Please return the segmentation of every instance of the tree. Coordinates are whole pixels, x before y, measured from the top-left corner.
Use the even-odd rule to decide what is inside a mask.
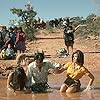
[[[35,30],[33,26],[33,21],[36,15],[37,15],[36,11],[34,11],[32,6],[30,2],[26,5],[25,4],[26,9],[14,8],[10,9],[10,11],[14,14],[15,14],[22,19],[19,21],[18,20],[19,25],[21,25],[26,33],[27,33],[27,37],[25,37],[29,40],[31,40],[35,39],[35,31],[34,33]],[[20,23],[19,24],[19,22],[20,22]]]

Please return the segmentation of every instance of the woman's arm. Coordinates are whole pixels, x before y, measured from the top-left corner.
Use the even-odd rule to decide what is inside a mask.
[[[89,75],[90,80],[88,84],[86,89],[84,90],[90,90],[91,89],[91,85],[92,85],[94,80],[94,76],[89,72],[88,77]]]

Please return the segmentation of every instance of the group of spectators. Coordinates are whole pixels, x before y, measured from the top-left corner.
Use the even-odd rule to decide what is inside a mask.
[[[13,27],[15,28],[9,27],[7,30],[6,26],[3,26],[0,32],[0,59],[13,59],[16,55],[16,53],[20,53],[25,51],[26,47],[25,46],[25,34],[22,29],[22,27]]]

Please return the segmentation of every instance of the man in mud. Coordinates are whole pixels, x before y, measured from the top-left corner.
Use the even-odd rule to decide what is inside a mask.
[[[35,57],[35,61],[33,61],[33,62],[29,64],[26,75],[27,75],[28,80],[27,87],[27,88],[33,92],[38,93],[42,92],[46,92],[46,91],[48,88],[49,87],[47,81],[48,83],[48,76],[50,72],[50,69],[52,73],[52,69],[57,69],[61,67],[62,66],[58,63],[51,61],[47,61],[49,60],[43,59],[45,58],[43,53],[37,53]]]

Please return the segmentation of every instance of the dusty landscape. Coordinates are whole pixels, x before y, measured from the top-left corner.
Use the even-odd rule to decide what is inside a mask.
[[[48,57],[48,59],[56,61],[62,64],[63,64],[71,60],[71,55],[65,58],[58,58],[53,56],[55,55],[57,50],[60,48],[66,48],[65,43],[64,45],[63,32],[62,30],[55,31],[57,32],[54,31],[53,33],[49,33],[48,31],[42,30],[39,32],[41,34],[37,34],[37,40],[33,42],[34,41],[30,42],[27,42],[26,44],[27,50],[25,50],[29,53],[32,53],[38,49],[43,49],[45,53],[46,57]],[[85,63],[84,65],[92,71],[96,71],[100,70],[100,43],[100,38],[96,39],[92,37],[93,38],[84,39],[81,37],[77,37],[79,38],[75,38],[74,49],[74,51],[78,49],[83,51],[85,56]],[[16,64],[16,60],[0,60],[0,65],[1,71],[7,67],[11,65],[15,65]]]
[[[83,39],[83,37],[77,37],[79,38],[75,38],[74,49],[74,51],[78,49],[83,51],[85,56],[85,62],[84,66],[89,69],[94,76],[95,76],[95,80],[93,84],[93,90],[89,91],[85,93],[84,92],[73,94],[69,94],[71,95],[65,94],[61,95],[59,92],[59,89],[61,85],[65,79],[66,75],[66,73],[63,73],[59,75],[50,75],[49,78],[49,82],[48,80],[49,85],[53,88],[52,93],[40,94],[27,94],[27,95],[23,93],[17,92],[16,91],[16,95],[12,93],[8,92],[7,93],[6,87],[6,83],[7,73],[9,73],[9,70],[4,70],[7,68],[9,68],[9,66],[14,65],[16,64],[16,60],[0,60],[0,73],[1,71],[0,78],[0,87],[1,85],[0,94],[0,100],[4,100],[4,98],[11,100],[41,100],[42,97],[45,100],[53,100],[55,96],[56,97],[55,100],[64,100],[71,99],[79,100],[83,99],[90,100],[99,100],[100,96],[100,74],[99,76],[100,68],[100,38],[98,39],[96,39],[93,37],[87,39]],[[42,30],[37,36],[38,39],[36,41],[32,42],[26,42],[26,46],[27,48],[26,52],[31,53],[35,52],[38,49],[43,49],[47,58],[47,59],[56,61],[62,64],[64,64],[67,62],[71,60],[71,55],[67,57],[63,58],[58,58],[53,56],[56,54],[56,50],[57,50],[60,48],[66,48],[63,38],[63,34],[62,30],[57,31],[52,33],[50,33],[46,31]],[[82,88],[85,89],[89,80],[89,78],[87,77],[83,77],[81,80]],[[27,68],[26,66],[25,68]],[[5,73],[2,73],[3,72]]]

